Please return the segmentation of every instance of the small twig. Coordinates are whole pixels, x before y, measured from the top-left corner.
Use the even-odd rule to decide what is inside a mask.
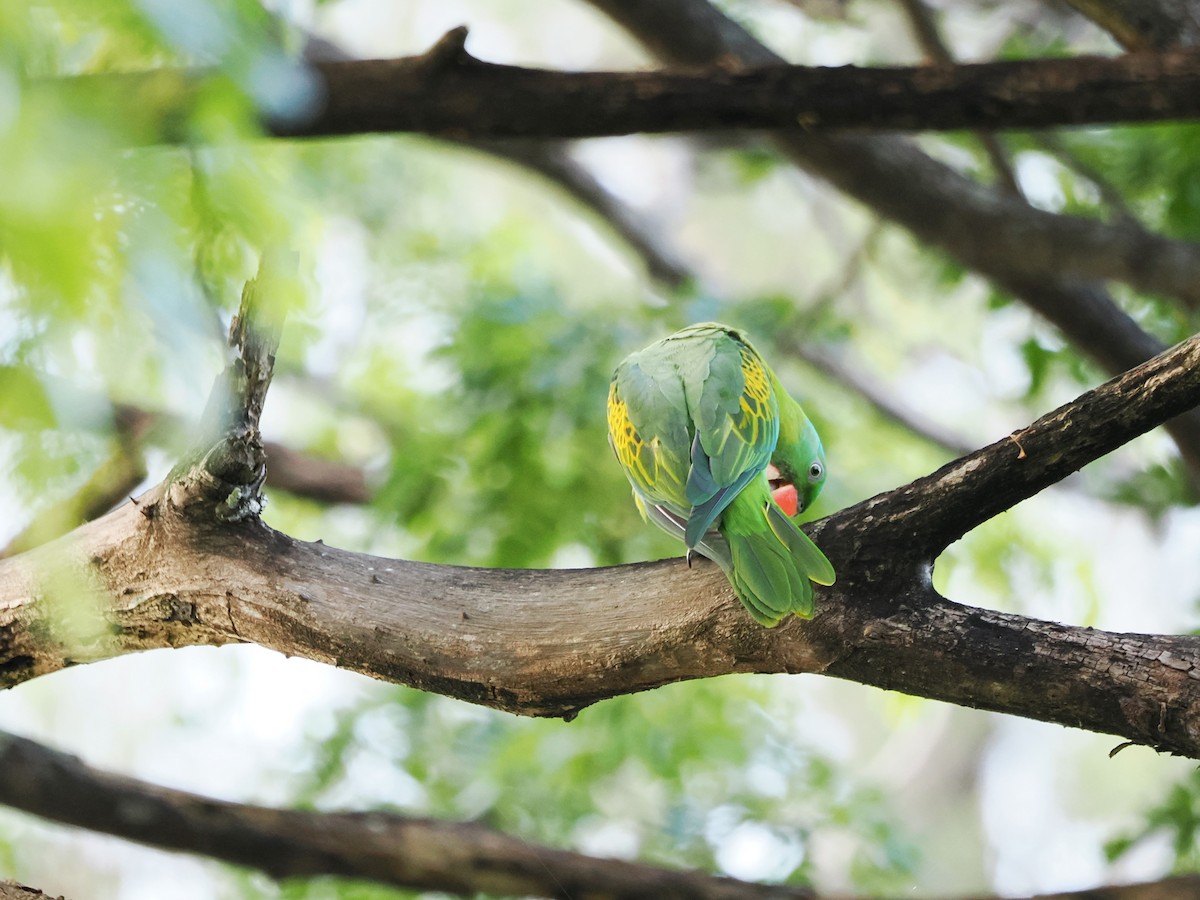
[[[818,370],[855,391],[884,417],[955,456],[965,455],[976,447],[962,436],[923,415],[900,401],[877,380],[869,375],[864,366],[849,362],[840,355],[828,349],[803,341],[790,341],[787,346],[789,350]]]
[[[682,262],[658,230],[654,229],[610,191],[605,188],[595,176],[569,154],[565,141],[533,141],[517,139],[478,140],[461,141],[466,145],[518,164],[540,174],[564,190],[607,223],[641,258],[651,276],[671,287],[677,288],[692,280],[694,276]]]
[[[928,61],[942,65],[953,65],[957,62],[942,37],[933,13],[923,0],[898,0],[905,12],[915,36]],[[973,133],[991,162],[1003,190],[1012,196],[1025,199],[1009,157],[995,133],[987,130],[977,130]]]
[[[433,72],[441,71],[453,65],[474,61],[466,50],[465,45],[469,29],[465,26],[458,26],[448,31],[419,58],[419,64]]]
[[[1137,227],[1145,233],[1123,196],[1097,169],[1086,162],[1060,138],[1058,134],[1051,132],[1031,133],[1031,138],[1036,145],[1092,184],[1104,202],[1110,207],[1115,218],[1121,223]]]

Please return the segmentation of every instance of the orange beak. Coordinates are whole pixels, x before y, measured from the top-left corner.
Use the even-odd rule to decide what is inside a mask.
[[[792,517],[798,514],[798,492],[794,485],[782,480],[781,474],[775,466],[768,464],[766,471],[767,476],[772,488],[772,499],[788,517]]]

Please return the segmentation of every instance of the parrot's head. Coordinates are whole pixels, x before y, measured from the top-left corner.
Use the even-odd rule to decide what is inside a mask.
[[[787,515],[794,516],[810,507],[820,493],[826,480],[826,468],[823,446],[815,428],[797,403],[778,388],[780,413],[780,429],[777,444],[771,460],[771,468],[775,468],[775,478],[768,468],[768,475],[776,502]]]

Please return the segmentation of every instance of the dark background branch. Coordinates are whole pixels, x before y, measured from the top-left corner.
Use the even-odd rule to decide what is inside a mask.
[[[259,870],[279,879],[327,874],[368,880],[403,888],[429,889],[470,896],[478,893],[601,900],[816,900],[816,893],[805,887],[757,884],[691,871],[678,871],[620,860],[599,858],[529,843],[476,823],[411,818],[388,813],[347,813],[282,810],[215,800],[96,770],[77,758],[17,736],[0,732],[0,803],[47,819],[121,837],[158,848],[194,853]],[[1035,898],[1031,900],[1191,900],[1200,897],[1200,876],[1183,876],[1150,883],[1105,887]],[[33,889],[0,882],[0,899],[24,900],[44,895]]]
[[[800,129],[807,132],[853,129],[921,131],[978,128],[1028,128],[1187,119],[1200,114],[1200,55],[1187,50],[1116,57],[1080,57],[912,67],[834,68],[790,66],[764,59],[763,67],[733,71],[717,68],[702,72],[562,72],[483,63],[452,44],[465,39],[465,28],[423,56],[388,60],[320,61],[309,63],[320,76],[321,98],[310,112],[267,121],[268,129],[277,135],[309,137],[410,131],[462,138],[542,137],[567,138],[696,131]],[[176,72],[83,77],[42,87],[95,92],[102,102],[118,103],[122,94],[145,99],[161,92],[173,102],[189,101],[188,80]],[[186,137],[169,131],[157,137],[171,141]]]
[[[364,131],[411,131],[479,137],[593,137],[625,134],[800,127],[809,131],[854,128],[921,131],[972,128],[1024,128],[1181,119],[1200,115],[1200,56],[1184,50],[1113,58],[1084,57],[909,68],[839,68],[775,67],[736,72],[670,73],[569,73],[484,64],[462,55],[449,65],[428,65],[421,59],[317,63],[329,101],[313,119],[296,125],[278,120],[269,124],[275,134],[312,136],[354,134]]]
[[[160,848],[198,853],[267,872],[276,879],[327,874],[365,879],[400,887],[441,890],[450,893],[564,897],[724,900],[809,900],[814,894],[805,888],[753,884],[696,872],[671,870],[618,860],[599,859],[519,840],[479,824],[408,818],[386,813],[317,813],[232,804],[92,770],[76,758],[16,736],[0,733],[0,803],[49,819],[115,835]]]
[[[168,425],[172,417],[120,403],[114,410],[116,446],[108,459],[95,471],[78,491],[39,514],[0,551],[0,558],[23,552],[55,538],[86,522],[99,517],[127,500],[146,479],[145,444],[153,442],[151,435],[160,430],[178,430],[179,424]],[[266,487],[323,503],[366,504],[371,497],[366,474],[361,467],[312,455],[273,441],[266,441],[267,472]]]
[[[1112,34],[1123,46],[1132,51],[1158,50],[1183,46],[1197,46],[1200,42],[1200,12],[1191,0],[1065,0],[1068,4]]]

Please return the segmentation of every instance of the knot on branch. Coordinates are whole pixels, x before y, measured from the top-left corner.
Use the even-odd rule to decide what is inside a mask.
[[[221,522],[235,522],[258,516],[265,507],[267,500],[261,491],[266,475],[266,455],[260,433],[255,428],[231,432],[207,449],[198,459],[178,467],[169,480],[169,499],[174,508],[193,514],[199,513],[206,519],[209,515]]]
[[[468,34],[468,29],[466,25],[453,28],[447,32],[423,54],[414,61],[419,68],[431,74],[435,74],[457,65],[464,65],[478,62],[465,50],[465,44]]]

